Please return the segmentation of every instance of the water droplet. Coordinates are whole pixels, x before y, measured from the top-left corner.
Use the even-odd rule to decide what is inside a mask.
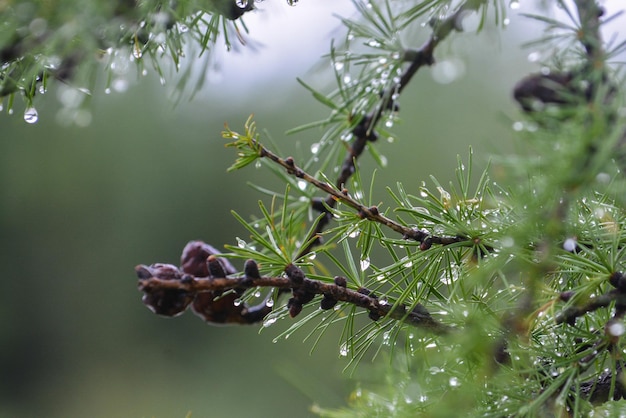
[[[465,65],[463,61],[455,58],[445,60],[441,61],[432,67],[431,73],[434,81],[440,84],[447,84],[451,83],[461,77],[465,74]]]
[[[33,107],[32,106],[27,108],[26,109],[24,113],[24,119],[26,123],[33,124],[37,122],[38,120],[38,114],[37,110]]]
[[[362,271],[364,271],[368,269],[370,265],[370,261],[369,257],[361,260],[360,261],[360,267]]]
[[[265,303],[266,306],[269,307],[273,307],[274,305],[274,300],[272,299],[268,299]]]
[[[234,306],[236,307],[240,306],[242,302],[240,301],[242,300],[236,299],[233,303]]]
[[[340,347],[340,348],[339,352],[340,356],[345,357],[348,355],[348,348],[346,343],[342,343]]]
[[[626,330],[623,324],[618,322],[611,324],[608,328],[608,333],[613,336],[617,337],[623,335]]]
[[[320,144],[318,143],[313,143],[310,148],[312,154],[317,154],[319,152],[320,148]]]
[[[506,26],[508,26],[510,24],[510,20],[509,18],[505,18],[503,21],[503,25]]]
[[[539,52],[535,51],[528,54],[527,58],[529,62],[538,62],[541,56]]]
[[[297,185],[300,190],[304,191],[306,188],[308,183],[304,180],[298,180]]]
[[[602,172],[597,174],[596,179],[597,182],[603,184],[607,184],[610,182],[611,178],[609,174],[604,172]]]
[[[277,320],[276,316],[271,318],[268,318],[263,321],[263,327],[269,327],[274,324]]]
[[[245,248],[247,244],[245,241],[239,238],[236,238],[238,247],[241,248]]]
[[[431,367],[429,369],[430,374],[434,375],[440,373],[444,371],[440,368],[435,366]]]
[[[128,88],[129,84],[127,80],[122,78],[118,78],[112,81],[112,88],[117,92],[125,92]]]
[[[567,238],[563,244],[563,248],[567,251],[570,252],[574,252],[577,246],[576,239],[574,238]]]
[[[452,387],[456,387],[460,386],[460,382],[459,382],[458,378],[454,377],[451,377],[449,380],[449,385]]]
[[[520,121],[515,121],[512,126],[513,130],[519,132],[523,130],[524,128],[524,123]]]
[[[509,3],[509,7],[513,10],[516,10],[520,8],[520,2],[517,0],[513,0]]]
[[[340,71],[343,70],[344,66],[344,63],[339,61],[335,61],[334,64],[333,64],[336,71]]]
[[[140,59],[142,56],[142,52],[140,47],[138,44],[134,44],[133,53],[133,57],[137,59]]]
[[[502,247],[509,248],[514,246],[515,242],[513,238],[511,237],[504,237],[501,239],[501,243]]]

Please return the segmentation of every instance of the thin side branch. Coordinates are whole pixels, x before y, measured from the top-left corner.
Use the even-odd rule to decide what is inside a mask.
[[[449,245],[462,242],[470,242],[469,238],[458,236],[451,237],[437,236],[431,234],[427,231],[420,229],[404,226],[380,213],[378,206],[365,206],[350,196],[347,189],[338,190],[330,184],[319,180],[312,176],[296,165],[292,157],[288,157],[284,159],[278,156],[255,140],[254,145],[258,148],[260,156],[267,158],[286,169],[288,173],[309,183],[321,190],[329,194],[329,198],[325,201],[332,200],[334,208],[336,202],[340,202],[356,210],[359,217],[382,224],[399,233],[406,239],[411,239],[420,243],[422,249],[428,249],[432,244]],[[320,211],[327,208],[322,206],[321,208],[315,207]]]
[[[403,57],[410,63],[400,77],[400,81],[394,84],[386,91],[382,93],[382,103],[370,114],[363,116],[359,124],[354,127],[352,133],[354,139],[341,166],[340,173],[335,183],[337,189],[343,189],[352,175],[355,171],[357,160],[365,149],[367,143],[376,141],[378,137],[374,129],[380,121],[383,114],[392,103],[391,95],[399,95],[413,78],[420,68],[433,65],[435,62],[433,54],[437,45],[454,31],[461,31],[460,20],[468,13],[478,9],[483,1],[473,1],[464,4],[448,17],[433,23],[433,31],[429,39],[418,50],[406,50]],[[302,251],[301,255],[307,254],[314,247],[319,244],[319,237],[332,218],[330,212],[327,208],[334,208],[337,200],[335,194],[329,193],[323,204],[314,207],[321,212],[326,214],[318,223],[311,237],[318,237],[306,248]],[[422,242],[427,236],[422,236],[418,230],[408,233],[407,237]],[[396,231],[401,232],[393,227],[388,225]]]

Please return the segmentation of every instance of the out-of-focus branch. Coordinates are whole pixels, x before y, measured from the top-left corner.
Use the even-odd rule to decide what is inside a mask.
[[[433,65],[435,61],[433,54],[436,46],[453,32],[462,30],[461,21],[467,14],[478,9],[485,1],[479,0],[466,2],[447,18],[430,22],[433,29],[431,36],[418,50],[406,50],[403,57],[409,64],[400,77],[399,81],[381,94],[381,104],[371,113],[362,117],[360,121],[353,129],[352,134],[354,139],[341,165],[340,172],[335,184],[338,189],[343,189],[352,175],[355,171],[357,160],[365,149],[367,143],[376,141],[378,137],[375,129],[382,116],[395,101],[391,99],[392,95],[399,95],[411,81],[420,68]],[[330,211],[336,204],[335,196],[329,193],[321,205],[319,201],[313,201],[314,208],[326,215],[319,220],[311,237],[317,237],[309,246],[303,249],[301,255],[305,255],[313,249],[320,241],[321,234],[332,218]]]

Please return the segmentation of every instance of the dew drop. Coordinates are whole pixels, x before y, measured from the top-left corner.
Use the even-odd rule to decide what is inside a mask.
[[[273,307],[274,305],[274,300],[272,299],[268,299],[265,303],[266,306],[269,307]]]
[[[364,271],[368,269],[370,265],[370,261],[369,257],[361,260],[360,261],[360,267],[362,271]]]
[[[337,62],[334,62],[334,67],[336,71],[341,71],[344,67],[344,63],[339,61],[335,61]]]
[[[38,114],[37,110],[33,107],[32,106],[27,108],[26,109],[24,113],[24,119],[26,123],[33,124],[37,122],[38,120]]]
[[[140,47],[138,46],[140,45],[135,44],[133,50],[133,57],[137,59],[140,59],[142,56],[142,52]]]
[[[596,179],[597,182],[603,184],[607,184],[610,182],[611,178],[609,174],[604,172],[602,172],[597,174]]]
[[[317,154],[319,152],[320,148],[320,144],[318,143],[313,143],[310,148],[312,154]]]
[[[574,252],[577,246],[576,239],[572,238],[567,238],[563,244],[564,251],[565,250],[569,252]]]
[[[460,386],[460,382],[459,382],[458,378],[454,377],[451,377],[449,380],[449,385],[452,387],[456,387]]]
[[[346,343],[342,343],[340,347],[340,348],[339,352],[340,356],[345,357],[348,355],[348,348]]]
[[[512,0],[509,4],[510,9],[515,10],[519,9],[520,7],[520,2],[517,0]]]
[[[540,53],[536,51],[535,51],[528,54],[527,58],[529,62],[535,62],[539,61],[540,57]]]
[[[263,321],[263,327],[269,327],[274,324],[277,320],[276,316],[271,318],[269,318]]]
[[[299,180],[297,183],[298,188],[303,191],[305,190],[307,186],[307,182],[303,180]]]
[[[624,334],[625,330],[624,324],[620,323],[612,323],[608,328],[608,332],[610,335],[618,337]]]

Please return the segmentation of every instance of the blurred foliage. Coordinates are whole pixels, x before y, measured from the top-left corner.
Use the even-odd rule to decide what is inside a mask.
[[[622,225],[621,182],[603,183],[607,160],[581,160],[581,142],[567,140],[581,136],[582,111],[557,133],[537,128],[536,121],[515,122],[528,155],[497,162],[493,177],[518,186],[532,173],[532,187],[515,189],[520,200],[509,201],[511,190],[497,187],[480,175],[487,159],[478,157],[471,176],[467,159],[455,156],[486,139],[500,149],[510,146],[511,84],[528,71],[510,48],[494,59],[486,11],[479,14],[486,31],[474,40],[453,40],[442,45],[439,60],[460,56],[466,61],[467,73],[447,88],[420,78],[403,92],[400,113],[385,112],[380,141],[361,160],[353,189],[371,204],[396,202],[411,224],[476,235],[504,251],[500,257],[473,267],[470,253],[459,256],[440,248],[423,253],[401,246],[400,237],[382,237],[382,249],[366,240],[379,232],[364,222],[348,222],[353,213],[336,212],[347,219],[330,232],[340,238],[337,255],[328,254],[329,269],[339,269],[350,259],[353,282],[371,286],[383,272],[412,286],[402,267],[407,267],[414,282],[429,283],[429,292],[413,294],[390,282],[376,290],[398,293],[402,301],[431,297],[429,308],[467,332],[444,340],[405,331],[403,325],[375,325],[352,311],[342,312],[355,323],[347,328],[315,325],[327,335],[301,342],[307,333],[292,333],[287,319],[256,335],[254,328],[210,329],[190,316],[167,322],[150,314],[139,302],[131,267],[151,259],[177,264],[179,251],[189,239],[203,239],[215,245],[232,244],[249,233],[229,214],[233,208],[245,223],[257,221],[259,190],[285,190],[284,181],[291,183],[292,204],[316,191],[251,164],[246,171],[224,174],[233,161],[217,139],[226,119],[232,127],[243,125],[250,112],[280,145],[281,155],[293,154],[314,172],[333,168],[332,160],[315,160],[317,154],[340,159],[358,115],[381,104],[377,91],[358,91],[359,86],[393,82],[393,70],[383,80],[376,68],[397,69],[402,65],[392,47],[407,45],[388,41],[398,28],[386,27],[387,9],[360,8],[381,26],[376,33],[367,32],[355,19],[343,19],[352,33],[377,42],[359,45],[361,56],[349,55],[343,44],[333,43],[329,57],[336,89],[317,88],[303,77],[301,84],[332,112],[328,117],[292,89],[275,90],[277,79],[256,81],[243,106],[230,92],[227,79],[222,86],[209,86],[220,98],[201,99],[202,84],[195,102],[173,108],[163,98],[161,65],[176,66],[187,39],[195,38],[204,52],[219,32],[237,36],[237,27],[208,4],[198,13],[193,2],[179,2],[167,9],[177,24],[160,26],[156,2],[143,2],[132,21],[116,21],[117,10],[125,4],[59,2],[49,21],[39,22],[37,13],[49,3],[0,4],[17,19],[5,19],[0,45],[3,54],[16,38],[28,43],[50,30],[52,34],[28,60],[8,60],[3,81],[9,110],[16,92],[24,96],[27,122],[34,96],[41,96],[34,126],[3,113],[0,117],[0,217],[3,331],[1,350],[0,416],[187,416],[302,416],[312,403],[331,409],[349,398],[349,411],[313,409],[328,416],[350,416],[360,410],[375,415],[412,415],[447,416],[476,403],[537,413],[541,403],[526,405],[527,398],[545,399],[578,377],[566,361],[545,366],[555,382],[549,394],[537,397],[547,377],[535,371],[528,380],[521,377],[534,363],[524,344],[510,346],[516,361],[510,370],[479,382],[499,322],[497,312],[513,308],[523,280],[517,273],[532,264],[533,255],[523,243],[540,241],[549,205],[560,185],[576,189],[573,198],[581,204],[567,214],[567,226],[549,230],[551,238],[574,237],[587,252],[578,255],[554,248],[562,270],[551,275],[536,303],[547,304],[563,289],[589,295],[609,288],[602,278],[621,266],[620,235],[607,234],[607,225]],[[576,339],[605,324],[608,314],[600,312],[585,324],[586,332],[563,332],[563,326],[537,320],[534,337],[546,357],[585,348]],[[377,365],[352,371],[362,386],[350,394],[339,374],[346,365],[345,357],[368,351],[370,331],[376,334]],[[47,84],[48,77],[84,47],[100,57],[74,75],[72,86]],[[67,55],[47,54],[61,45],[73,45],[78,30],[101,27],[112,20],[119,28],[113,35],[81,39],[82,48],[61,48]],[[471,211],[476,196],[492,198],[485,210],[501,209],[509,217],[496,232],[492,217]],[[152,65],[140,88],[127,86],[127,63],[140,61],[139,75],[148,56]],[[405,17],[417,19],[447,11],[443,0],[409,8]],[[442,218],[424,216],[445,209],[445,193],[451,194],[449,203],[467,204],[468,212]],[[506,23],[502,2],[488,2],[500,24]],[[599,375],[611,360],[603,356],[598,367],[584,376]],[[85,95],[86,84],[91,92],[126,92],[121,95]],[[268,97],[279,95],[283,102],[268,107]],[[252,176],[258,191],[241,186]],[[143,43],[142,29],[157,36]],[[501,261],[512,253],[521,256],[517,261]],[[376,164],[385,167],[372,178],[370,174]],[[428,270],[437,259],[444,270]],[[427,18],[420,33],[430,33]],[[279,239],[294,241],[292,231]],[[363,350],[346,349],[355,341]],[[371,275],[361,264],[367,257]],[[307,318],[320,319],[312,308]],[[447,185],[454,180],[458,195]],[[364,334],[351,334],[362,325]],[[425,183],[431,173],[438,180]],[[457,280],[461,272],[469,283]]]

